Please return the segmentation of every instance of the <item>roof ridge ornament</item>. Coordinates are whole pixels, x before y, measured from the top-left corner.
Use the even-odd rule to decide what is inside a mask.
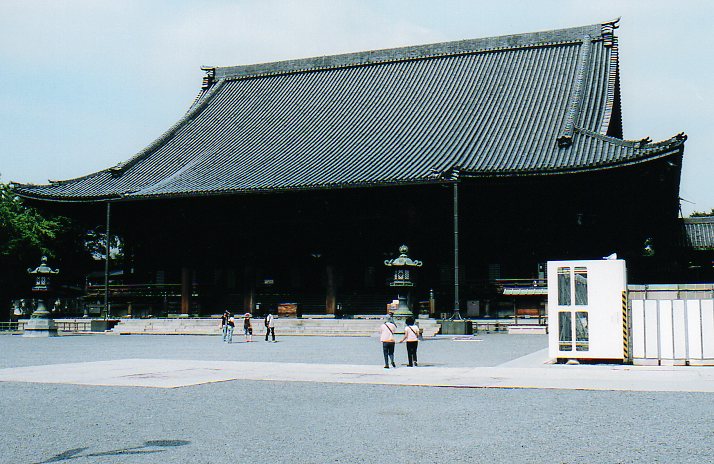
[[[634,147],[637,148],[641,148],[647,145],[652,142],[652,139],[648,136],[636,141]]]
[[[202,66],[200,69],[206,73],[202,80],[202,90],[206,90],[213,85],[215,81],[216,71],[216,67],[206,66]]]
[[[616,45],[616,38],[614,34],[615,29],[619,28],[619,22],[622,17],[618,17],[616,20],[608,22],[603,23],[602,26],[601,31],[604,43],[604,46],[609,48]]]
[[[620,16],[615,19],[610,21],[606,21],[602,23],[603,28],[607,27],[613,29],[613,30],[619,28],[619,23],[621,20],[621,16]]]

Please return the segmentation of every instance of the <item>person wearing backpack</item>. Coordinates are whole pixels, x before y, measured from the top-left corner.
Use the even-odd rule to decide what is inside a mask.
[[[267,316],[265,318],[264,322],[266,329],[265,341],[267,342],[268,340],[269,335],[272,335],[272,341],[275,342],[274,323],[274,317],[270,311]]]
[[[395,339],[394,334],[397,328],[393,322],[389,321],[386,321],[381,324],[379,331],[380,331],[380,341],[382,342],[384,359],[384,368],[389,369],[389,361],[391,360],[392,367],[397,368],[394,359]]]
[[[406,322],[404,337],[398,342],[401,343],[406,340],[407,344],[408,367],[417,366],[417,350],[420,330],[418,326],[415,325],[415,319],[412,317],[408,317],[405,322]]]

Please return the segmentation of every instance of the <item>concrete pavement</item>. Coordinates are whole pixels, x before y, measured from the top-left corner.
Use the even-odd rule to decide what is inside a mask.
[[[405,386],[476,388],[516,388],[661,392],[714,392],[714,369],[702,367],[656,367],[609,365],[543,365],[544,353],[540,351],[496,367],[435,367],[427,364],[413,368],[385,369],[377,365],[225,361],[212,361],[169,359],[129,359],[19,367],[0,370],[0,382],[19,382],[130,387],[175,388],[211,383],[237,380],[358,384]]]
[[[420,368],[382,369],[380,341],[371,338],[287,337],[278,343],[222,343],[219,337],[183,336],[82,336],[36,339],[0,335],[0,370],[6,381],[0,381],[0,407],[4,427],[0,439],[0,463],[64,463],[171,464],[300,463],[380,463],[410,462],[567,464],[664,462],[682,464],[713,462],[714,407],[710,394],[687,391],[654,391],[641,383],[648,382],[663,390],[669,376],[679,384],[706,385],[709,368],[628,368],[621,366],[545,366],[545,336],[484,334],[465,342],[441,338],[420,343]],[[644,375],[634,387],[649,391],[576,390],[557,388],[504,388],[526,373],[529,381],[587,382],[580,376],[601,371],[611,386],[613,378],[632,379]],[[490,388],[435,388],[401,385],[450,380],[463,381],[470,375]],[[238,378],[289,378],[285,381],[227,380]],[[119,383],[160,387],[94,386],[91,382],[115,385]],[[404,347],[397,348],[397,363],[405,363]],[[697,372],[701,379],[685,378]]]

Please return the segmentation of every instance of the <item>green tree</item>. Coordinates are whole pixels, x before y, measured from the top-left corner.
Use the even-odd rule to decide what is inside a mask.
[[[696,211],[692,213],[691,213],[690,217],[709,217],[714,216],[714,208],[712,208],[711,211],[707,212],[700,212]]]
[[[27,296],[29,289],[29,279],[27,275],[27,268],[37,264],[42,254],[53,258],[57,256],[57,244],[71,242],[68,238],[72,229],[72,222],[67,217],[44,215],[36,209],[25,204],[12,190],[9,185],[0,182],[0,320],[8,320],[10,309],[10,299],[14,297]]]
[[[0,183],[0,256],[9,257],[22,261],[36,257],[39,253],[52,257],[56,256],[51,243],[63,232],[68,230],[71,224],[69,219],[61,216],[51,217],[45,217],[37,210],[24,204],[21,199],[11,190],[7,184]]]

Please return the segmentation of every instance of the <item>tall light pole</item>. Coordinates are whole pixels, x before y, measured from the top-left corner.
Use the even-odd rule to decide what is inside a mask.
[[[109,270],[110,248],[110,229],[111,207],[111,202],[106,202],[106,225],[105,248],[105,257],[104,280],[104,298],[105,320],[109,318],[110,309],[109,304]]]
[[[459,168],[454,168],[451,173],[451,179],[453,182],[453,223],[454,253],[454,306],[453,313],[450,319],[455,320],[462,320],[460,312],[459,277],[460,274],[459,269],[459,209],[458,204]]]

